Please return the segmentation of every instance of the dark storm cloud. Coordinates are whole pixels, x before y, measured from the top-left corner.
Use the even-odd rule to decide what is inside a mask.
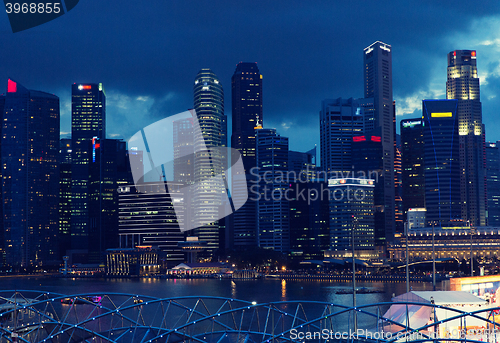
[[[468,36],[474,21],[496,16],[500,11],[498,2],[491,2],[472,7],[470,2],[400,1],[357,2],[335,1],[125,1],[101,1],[87,0],[81,2],[74,10],[54,21],[34,29],[14,34],[9,33],[6,22],[0,25],[3,56],[0,79],[13,77],[29,88],[48,91],[61,95],[61,104],[69,102],[69,88],[72,82],[103,82],[108,94],[108,133],[126,138],[142,127],[162,118],[192,108],[192,88],[195,77],[200,68],[209,67],[219,76],[225,91],[226,113],[230,117],[230,78],[238,61],[256,61],[264,77],[264,114],[266,126],[275,126],[282,135],[290,136],[291,147],[295,149],[307,148],[318,141],[318,114],[323,98],[362,97],[363,68],[362,63],[363,49],[378,39],[392,45],[394,96],[398,101],[398,113],[418,113],[420,98],[444,93],[446,74],[446,55],[450,50],[476,48],[460,45],[461,41],[450,37]],[[68,113],[63,113],[62,131],[69,131]],[[489,76],[489,88],[499,81]],[[485,110],[492,107],[483,100]]]

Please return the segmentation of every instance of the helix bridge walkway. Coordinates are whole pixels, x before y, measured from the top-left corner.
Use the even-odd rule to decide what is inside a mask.
[[[262,342],[442,342],[450,341],[471,342],[497,342],[496,335],[471,336],[468,332],[462,337],[435,337],[436,327],[450,321],[459,322],[462,327],[467,328],[467,320],[481,320],[483,329],[500,330],[494,316],[500,308],[481,308],[474,312],[466,312],[451,308],[448,318],[421,325],[417,328],[412,326],[408,314],[416,303],[398,303],[406,308],[406,319],[401,322],[383,316],[394,302],[378,303],[353,307],[318,301],[294,301],[258,303],[228,298],[204,296],[194,296],[163,298],[134,294],[118,293],[65,295],[57,293],[24,290],[20,291],[0,291],[0,342],[145,342],[208,342],[212,343],[235,342],[239,343]],[[431,311],[443,308],[430,303]]]

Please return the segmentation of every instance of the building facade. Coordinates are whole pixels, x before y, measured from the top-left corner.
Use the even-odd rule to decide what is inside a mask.
[[[486,165],[487,187],[487,192],[488,222],[488,226],[500,226],[500,146],[500,142],[494,143],[488,142],[486,145]]]
[[[345,99],[339,98],[332,100],[324,100],[322,103],[322,109],[320,113],[320,136],[321,150],[320,154],[321,158],[322,169],[326,171],[328,175],[342,177],[341,173],[348,171],[352,171],[352,164],[351,147],[353,135],[361,135],[374,129],[374,108],[373,99]]]
[[[256,127],[263,125],[263,78],[256,63],[240,62],[237,66],[231,80],[232,92],[232,124],[231,147],[240,152],[245,171],[244,175],[232,174],[232,196],[238,197],[243,190],[247,188],[247,180],[251,181],[254,176],[249,171],[256,166]],[[256,228],[257,224],[256,218],[257,208],[257,202],[250,199],[230,217],[225,219],[231,220],[231,232],[228,242],[232,249],[247,249],[257,246]]]
[[[401,133],[402,165],[403,211],[406,219],[408,208],[425,208],[425,175],[424,154],[423,125],[424,121],[421,117],[416,119],[406,119],[401,121],[400,125]]]
[[[2,133],[1,142],[3,238],[7,264],[17,270],[21,268],[56,265],[59,261],[58,223],[59,187],[59,167],[60,121],[59,98],[51,94],[27,89],[18,83],[9,79],[6,95],[0,97],[3,104],[2,117]]]
[[[153,246],[162,252],[162,256],[168,265],[174,266],[185,261],[184,253],[178,243],[185,241],[185,234],[179,230],[179,221],[184,219],[184,215],[182,203],[184,199],[182,191],[183,183],[168,182],[168,186],[162,182],[146,182],[139,185],[132,184],[120,186],[118,190],[119,200],[119,234],[120,248],[134,248],[138,246]]]
[[[96,139],[100,140],[105,139],[106,113],[106,98],[105,91],[101,83],[81,84],[74,83],[72,87],[72,156],[71,179],[72,177],[71,204],[71,245],[72,249],[84,250],[89,250],[89,232],[90,228],[89,201],[89,186],[90,168],[93,158],[93,143]]]
[[[374,110],[375,127],[380,128],[380,132],[383,149],[384,196],[384,209],[386,233],[386,240],[392,240],[395,233],[395,206],[394,161],[395,148],[394,115],[395,117],[394,109],[392,85],[392,47],[385,43],[377,41],[364,49],[363,59],[364,79],[364,98],[373,98]]]
[[[480,95],[479,79],[477,73],[476,50],[456,50],[449,53],[447,57],[448,61],[446,91],[446,99],[456,99],[458,103],[457,111],[459,128],[460,152],[460,163],[461,177],[460,181],[461,217],[473,225],[486,225],[486,178],[484,148],[484,126],[482,122],[482,113]]]
[[[259,129],[256,136],[257,164],[260,182],[255,185],[258,190],[257,194],[253,193],[250,196],[258,201],[257,212],[258,246],[262,248],[271,249],[281,252],[288,252],[290,248],[290,231],[289,202],[286,196],[286,192],[289,188],[289,182],[279,177],[288,173],[288,155],[289,149],[288,138],[280,136],[275,129]]]
[[[423,115],[424,127],[423,131],[424,147],[425,182],[425,203],[427,222],[440,226],[456,226],[458,222],[463,222],[460,199],[460,165],[459,155],[460,151],[459,140],[459,118],[457,112],[458,104],[457,100],[423,100]]]
[[[222,86],[216,75],[209,69],[201,69],[195,78],[194,87],[194,105],[201,133],[195,135],[194,179],[196,188],[193,200],[196,205],[196,211],[192,213],[195,229],[193,234],[209,245],[208,251],[213,252],[219,248],[219,224],[218,220],[220,207],[222,206],[222,196],[226,191],[223,176],[227,167],[227,124],[224,112],[224,95]]]
[[[330,213],[329,223],[330,227],[330,251],[352,251],[353,247],[352,243],[354,240],[354,249],[357,251],[375,250],[374,213],[373,192],[375,180],[369,179],[347,178],[343,179],[332,179],[328,180],[328,186],[331,192],[329,201]]]

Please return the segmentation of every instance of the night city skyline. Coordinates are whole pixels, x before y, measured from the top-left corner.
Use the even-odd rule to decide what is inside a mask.
[[[107,89],[108,137],[127,139],[137,130],[161,119],[192,107],[191,95],[193,79],[201,68],[212,68],[226,90],[230,89],[231,76],[238,61],[256,62],[264,78],[263,110],[267,126],[290,138],[290,149],[305,151],[320,143],[317,116],[323,99],[343,97],[363,97],[362,50],[378,39],[391,45],[393,50],[393,86],[398,120],[421,116],[421,99],[445,98],[446,54],[457,49],[477,49],[486,137],[487,142],[500,139],[493,114],[499,106],[495,92],[500,86],[500,75],[495,57],[499,48],[496,36],[500,12],[498,4],[484,4],[479,8],[470,8],[464,3],[449,7],[429,2],[419,2],[407,7],[397,3],[348,6],[341,3],[321,2],[306,5],[300,2],[276,2],[255,6],[252,2],[222,3],[215,7],[200,3],[164,4],[154,3],[147,9],[130,2],[117,9],[101,3],[85,1],[64,16],[41,26],[14,34],[10,33],[6,19],[1,24],[4,48],[9,52],[0,71],[0,79],[12,78],[29,88],[54,93],[61,98],[61,131],[63,136],[70,133],[71,84],[82,82],[102,82]],[[229,105],[226,109],[230,135],[231,109]],[[391,17],[390,26],[382,20],[382,16]],[[225,102],[231,104],[230,94],[226,91]],[[33,58],[32,51],[37,51],[38,58]],[[409,14],[402,18],[400,12]]]

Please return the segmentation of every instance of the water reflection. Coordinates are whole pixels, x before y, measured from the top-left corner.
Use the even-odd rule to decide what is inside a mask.
[[[281,282],[281,295],[282,299],[280,300],[284,301],[288,299],[286,299],[287,293],[286,284],[286,280],[283,279]]]

